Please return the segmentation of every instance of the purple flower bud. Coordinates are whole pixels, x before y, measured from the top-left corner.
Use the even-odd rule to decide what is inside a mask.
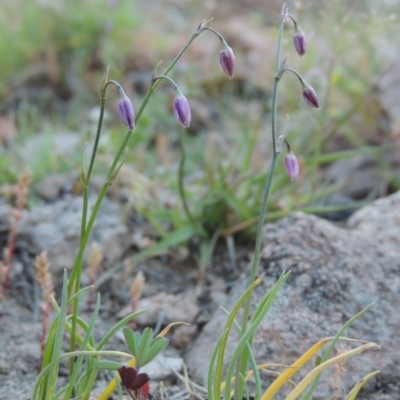
[[[286,171],[291,180],[295,179],[298,177],[299,173],[299,164],[297,159],[294,153],[290,151],[289,151],[284,160]]]
[[[235,63],[235,57],[232,49],[225,43],[224,43],[223,47],[220,53],[220,64],[223,70],[227,76],[231,79],[233,78]]]
[[[319,101],[316,93],[314,89],[308,84],[303,82],[302,84],[303,88],[303,97],[307,103],[309,105],[318,109],[319,107]]]
[[[190,124],[191,120],[191,112],[190,107],[188,101],[184,95],[179,91],[178,91],[175,97],[173,104],[173,108],[174,114],[178,122],[186,128],[188,128]]]
[[[122,95],[120,100],[118,103],[118,113],[121,120],[131,131],[135,126],[135,120],[133,108],[132,104],[130,100],[126,95]]]
[[[306,53],[307,47],[307,43],[305,35],[303,31],[301,30],[296,30],[295,34],[294,35],[294,46],[297,52],[300,56],[302,56]]]

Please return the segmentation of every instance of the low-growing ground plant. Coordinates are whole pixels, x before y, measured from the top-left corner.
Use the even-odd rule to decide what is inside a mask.
[[[188,100],[169,75],[171,71],[193,41],[204,32],[209,31],[216,35],[221,42],[220,65],[229,78],[234,77],[235,55],[223,37],[210,26],[211,20],[203,20],[180,52],[162,74],[158,74],[159,64],[155,67],[146,96],[135,115],[132,103],[119,83],[109,79],[109,70],[106,71],[100,87],[100,112],[95,140],[88,166],[85,161],[85,148],[82,152],[80,177],[83,193],[83,200],[80,242],[73,268],[70,274],[64,273],[60,305],[52,298],[56,316],[51,324],[43,351],[41,370],[32,392],[32,400],[69,399],[76,398],[86,400],[91,397],[93,386],[100,370],[108,370],[115,377],[97,399],[106,400],[116,388],[119,400],[123,398],[124,390],[133,400],[145,400],[149,393],[149,376],[139,370],[154,359],[169,344],[165,338],[170,326],[155,337],[152,329],[147,328],[142,332],[135,332],[124,325],[146,310],[133,313],[116,324],[99,342],[95,339],[94,330],[100,307],[100,294],[97,297],[91,319],[88,323],[80,317],[80,306],[91,289],[81,287],[81,277],[84,254],[102,202],[124,163],[130,138],[153,94],[163,81],[174,85],[176,93],[173,103],[173,111],[178,122],[186,129],[191,123],[191,111]],[[284,23],[289,19],[294,23],[294,48],[300,56],[305,56],[307,49],[306,37],[285,4],[281,10],[272,101],[272,155],[271,164],[266,180],[258,224],[254,255],[248,287],[231,311],[227,312],[228,318],[210,363],[208,386],[208,396],[209,400],[229,399],[233,396],[237,400],[251,397],[247,382],[253,376],[255,384],[254,399],[271,399],[292,376],[323,347],[327,346],[316,366],[296,385],[286,399],[291,400],[299,398],[310,399],[322,372],[327,368],[377,345],[368,342],[330,359],[333,348],[347,327],[367,310],[369,306],[347,322],[334,338],[324,339],[314,345],[291,366],[282,372],[267,390],[263,392],[259,370],[268,366],[257,364],[252,351],[252,342],[255,331],[268,312],[280,288],[291,273],[284,271],[278,281],[265,296],[250,319],[250,308],[253,290],[260,284],[262,277],[257,277],[262,235],[269,194],[279,153],[285,152],[284,165],[290,179],[296,179],[300,171],[299,163],[289,144],[287,131],[278,134],[277,107],[278,85],[287,73],[295,74],[299,81],[299,90],[306,104],[314,108],[319,108],[319,101],[315,91],[296,70],[289,68],[288,57],[281,59],[282,36]],[[106,96],[112,87],[116,88],[120,98],[117,106],[119,117],[128,130],[122,140],[118,151],[104,181],[99,195],[92,209],[89,208],[90,183],[102,130]],[[178,176],[179,191],[187,224],[196,234],[205,239],[208,247],[212,247],[215,237],[210,236],[192,213],[186,197],[183,182],[184,151],[183,132],[180,137],[182,155]],[[110,338],[122,328],[128,352],[103,350]],[[232,328],[239,329],[240,338],[224,374],[226,344]],[[59,381],[60,362],[69,362],[69,377],[62,385]],[[355,399],[362,381],[348,395],[347,399]],[[236,321],[237,314],[243,307],[243,318],[241,324]],[[69,343],[69,351],[63,351],[66,338]],[[46,259],[37,263],[46,264]]]

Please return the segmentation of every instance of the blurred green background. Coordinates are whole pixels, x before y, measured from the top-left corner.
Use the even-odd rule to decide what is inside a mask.
[[[1,0],[0,16],[0,182],[2,186],[15,182],[25,169],[31,171],[35,184],[53,174],[79,175],[80,152],[85,142],[92,143],[97,122],[99,86],[105,67],[110,66],[110,79],[119,80],[137,110],[146,92],[154,66],[162,59],[165,68],[182,47],[201,21],[213,17],[212,27],[224,36],[236,55],[236,76],[229,82],[219,67],[220,42],[212,33],[206,32],[198,37],[171,74],[191,104],[193,117],[191,127],[185,134],[185,187],[192,212],[211,233],[220,228],[226,233],[251,226],[257,216],[270,157],[270,97],[273,80],[279,13],[283,2],[250,0],[156,0],[152,1],[132,0]],[[292,48],[293,28],[289,19],[284,33],[283,54],[288,54],[290,66],[298,70],[320,95],[321,111],[311,109],[302,101],[299,83],[294,76],[286,74],[280,86],[278,123],[282,132],[287,125],[287,137],[301,164],[301,177],[292,183],[284,172],[282,156],[273,186],[269,217],[274,218],[297,209],[321,213],[327,205],[340,207],[386,195],[399,189],[400,98],[400,64],[398,27],[400,19],[398,0],[288,1],[289,8],[308,38],[308,52],[301,59]],[[173,88],[163,82],[147,108],[129,144],[130,151],[117,185],[127,192],[128,205],[146,216],[162,238],[172,229],[178,231],[187,224],[177,192],[177,171],[180,153],[178,125],[172,114]],[[109,89],[106,116],[95,173],[101,176],[111,162],[125,131],[116,114],[117,92]],[[40,201],[33,190],[33,203]]]

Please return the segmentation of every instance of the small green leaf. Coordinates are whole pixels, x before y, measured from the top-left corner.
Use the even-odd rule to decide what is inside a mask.
[[[136,357],[136,342],[134,333],[130,328],[126,327],[123,328],[123,332],[125,339],[125,341],[130,353]]]
[[[143,361],[143,365],[147,364],[150,362],[167,347],[169,342],[167,339],[163,338],[155,338],[152,342],[150,348],[147,352],[145,360]]]
[[[135,349],[135,356],[138,351],[139,347],[139,346],[141,339],[141,333],[139,332],[134,332]]]
[[[143,332],[142,331],[142,336],[139,344],[137,350],[136,358],[136,362],[137,368],[139,368],[144,365],[146,364],[147,352],[148,354],[153,337],[153,330],[149,328],[145,328]]]
[[[96,361],[96,369],[103,370],[111,370],[109,371],[118,370],[122,365],[122,364],[115,362],[107,360]]]

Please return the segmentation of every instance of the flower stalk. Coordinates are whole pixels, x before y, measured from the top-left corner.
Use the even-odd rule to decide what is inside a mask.
[[[288,70],[296,74],[301,82],[303,90],[303,96],[307,103],[314,107],[319,108],[318,99],[314,91],[310,85],[306,84],[300,75],[295,71],[287,67],[287,57],[281,64],[281,53],[284,19],[289,16],[287,7],[285,3],[282,8],[280,21],[276,59],[275,74],[272,99],[272,127],[271,131],[272,139],[272,156],[271,163],[262,199],[262,203],[258,222],[255,247],[248,286],[250,286],[254,281],[258,272],[259,263],[263,230],[269,195],[276,166],[276,163],[280,150],[277,145],[278,141],[277,122],[277,103],[278,85],[284,73]],[[234,400],[241,400],[244,392],[244,385],[242,377],[246,374],[249,356],[248,352],[242,351],[237,364],[235,380]],[[241,327],[241,338],[247,333],[247,325],[249,318],[252,296],[249,296],[246,300],[244,307],[244,312]],[[294,153],[290,158],[291,164],[290,172],[293,176],[298,174],[294,168],[299,163],[294,163],[293,159]],[[253,336],[251,335],[248,341],[250,346],[252,342]],[[294,22],[297,28],[295,20],[291,17]],[[288,146],[286,139],[284,139],[287,145]]]
[[[102,81],[100,89],[100,112],[95,141],[89,167],[87,174],[85,174],[83,164],[81,176],[83,191],[83,204],[81,226],[81,234],[79,247],[68,284],[68,297],[79,291],[81,279],[83,256],[96,219],[102,203],[110,186],[114,180],[121,167],[129,140],[133,132],[133,128],[138,122],[150,99],[159,85],[161,81],[152,81],[134,120],[130,121],[126,120],[129,129],[108,172],[106,180],[96,201],[89,219],[88,216],[89,183],[98,147],[103,121],[106,98],[106,90],[109,84],[113,83],[117,88],[121,86],[116,81],[108,81],[108,67]],[[196,37],[208,27],[209,21],[203,21],[191,36],[186,44],[164,72],[163,76],[166,76],[176,64]],[[72,332],[76,332],[78,313],[78,298],[76,298],[73,304],[72,319]],[[72,352],[75,348],[75,335],[71,335],[70,346]],[[127,103],[125,98],[123,98],[124,103],[123,111],[123,117],[125,118],[129,109],[125,107]],[[70,377],[72,374],[74,360],[71,358],[69,368]]]

